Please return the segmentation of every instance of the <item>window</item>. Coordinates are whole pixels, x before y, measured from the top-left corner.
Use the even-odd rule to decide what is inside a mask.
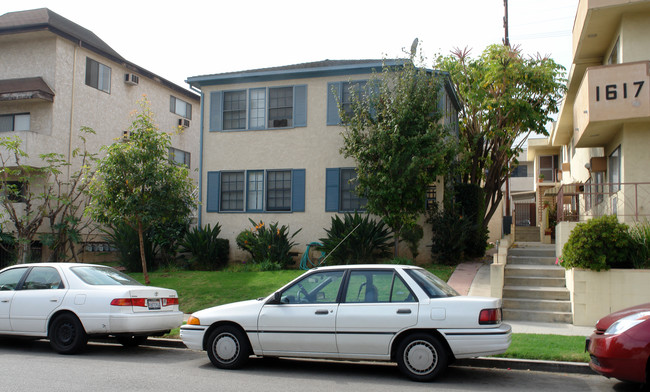
[[[326,185],[325,210],[329,212],[342,212],[363,210],[368,200],[364,197],[359,197],[355,192],[357,183],[355,179],[356,177],[356,170],[353,168],[328,168],[326,171]]]
[[[307,123],[307,85],[302,85],[282,87],[258,88],[236,91],[214,91],[210,93],[209,104],[209,130],[213,132],[227,130],[255,130],[300,127],[305,127]]]
[[[220,209],[223,211],[243,211],[244,205],[244,172],[223,172],[221,176],[221,205]]]
[[[347,118],[353,116],[352,103],[355,99],[358,100],[362,99],[362,95],[366,85],[366,81],[360,81],[358,82],[346,82],[342,83],[341,106]]]
[[[269,97],[268,120],[268,128],[276,128],[293,127],[293,87],[283,87],[281,88],[269,88]]]
[[[239,91],[224,92],[223,126],[224,130],[246,129],[246,90]]]
[[[367,81],[363,80],[362,81],[344,82],[338,82],[328,83],[327,90],[327,125],[341,125],[343,122],[340,116],[338,102],[339,101],[346,115],[352,115],[352,103],[356,96],[356,99],[362,99],[367,90]]]
[[[456,291],[439,278],[427,270],[421,269],[407,269],[406,272],[425,292],[430,298],[451,297],[460,295]]]
[[[437,201],[436,197],[437,193],[437,186],[435,185],[428,185],[426,191],[426,207],[427,211],[431,211],[436,209],[437,205]]]
[[[58,272],[55,268],[49,267],[33,267],[24,282],[22,288],[28,290],[56,289],[60,289],[64,288],[62,281]]]
[[[613,193],[620,191],[621,171],[621,158],[620,160],[621,152],[621,148],[619,145],[612,153],[609,157],[608,168],[608,172],[610,187],[610,192]]]
[[[186,165],[189,169],[190,165],[190,161],[191,153],[178,149],[171,147],[169,149],[169,160],[174,163],[178,165]]]
[[[402,280],[391,270],[382,271],[356,270],[351,272],[347,286],[347,290],[344,299],[345,303],[366,303],[389,302],[416,302],[415,298]]]
[[[173,96],[170,96],[170,110],[171,112],[190,120],[192,119],[192,106],[191,104],[177,98]]]
[[[614,45],[613,46],[607,61],[607,65],[616,64],[620,63],[619,62],[619,53],[620,41],[620,37],[618,37]]]
[[[247,211],[263,211],[264,187],[264,175],[263,171],[248,171],[247,190]]]
[[[271,171],[267,172],[267,210],[272,211],[289,211],[291,206],[291,171],[287,170],[281,171]]]
[[[2,191],[2,196],[6,197],[10,202],[17,203],[22,203],[26,201],[27,188],[26,183],[18,181],[7,181],[3,183],[4,187]]]
[[[97,266],[81,266],[79,267],[72,267],[71,271],[87,284],[92,285],[121,285],[130,286],[132,285],[139,286],[143,285],[129,276],[118,271],[112,268]]]
[[[310,274],[287,288],[281,294],[281,303],[290,304],[336,303],[338,299],[338,294],[343,279],[344,271],[323,271]]]
[[[270,212],[305,212],[305,169],[292,169],[290,170],[261,170],[214,172],[207,172],[207,193],[206,212],[240,212],[247,211]]]
[[[9,269],[0,274],[0,291],[15,290],[22,277],[27,270],[27,267],[21,267],[17,268]]]
[[[266,89],[263,88],[259,89],[250,89],[250,106],[249,118],[250,123],[249,125],[250,129],[263,129],[265,125],[266,101]]]
[[[92,59],[87,57],[86,68],[86,85],[90,86],[110,94],[111,74],[111,68]]]
[[[363,210],[367,203],[367,199],[363,197],[359,197],[355,192],[358,182],[356,178],[356,169],[341,169],[340,182],[340,211],[354,211]]]
[[[540,163],[539,172],[539,176],[543,175],[545,181],[549,181],[553,182],[557,180],[555,176],[558,167],[559,155],[550,155],[546,156],[540,156],[539,165]]]
[[[23,113],[21,114],[0,115],[0,132],[25,131],[30,131],[30,113]]]
[[[519,164],[513,171],[512,170],[511,177],[515,178],[516,177],[527,177],[528,175],[528,169],[527,165],[523,164]]]

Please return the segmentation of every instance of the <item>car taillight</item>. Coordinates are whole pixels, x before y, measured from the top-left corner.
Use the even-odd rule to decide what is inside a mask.
[[[165,306],[169,306],[178,305],[179,303],[179,302],[178,298],[163,298],[162,301],[162,305]]]
[[[501,309],[484,309],[480,311],[479,320],[479,325],[494,324],[499,324],[501,321]]]
[[[116,298],[111,301],[111,305],[114,306],[130,306],[145,307],[146,305],[146,300],[143,298]]]

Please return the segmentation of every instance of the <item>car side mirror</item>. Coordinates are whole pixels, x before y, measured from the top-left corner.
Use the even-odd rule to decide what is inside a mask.
[[[268,304],[280,304],[282,303],[281,298],[281,293],[279,292],[275,292],[272,297],[267,303]]]

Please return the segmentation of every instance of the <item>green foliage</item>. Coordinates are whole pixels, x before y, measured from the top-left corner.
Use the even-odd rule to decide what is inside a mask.
[[[90,185],[91,202],[87,210],[96,221],[107,224],[123,222],[137,230],[139,237],[143,238],[145,231],[155,223],[161,225],[186,222],[196,203],[192,195],[193,185],[186,166],[178,166],[169,161],[168,157],[171,144],[170,135],[160,132],[154,122],[153,116],[146,98],[141,103],[142,110],[136,117],[129,130],[129,138],[104,148],[105,156],[99,162],[95,176]],[[143,253],[142,266],[146,266]]]
[[[485,227],[497,209],[503,197],[502,187],[508,175],[517,165],[516,159],[529,135],[533,133],[548,135],[547,125],[558,110],[565,89],[564,68],[548,57],[525,57],[520,48],[496,44],[487,47],[478,58],[471,58],[469,49],[453,51],[451,55],[438,57],[434,67],[449,73],[458,95],[461,107],[459,112],[460,168],[461,182],[483,187],[485,191],[484,219],[482,223]]]
[[[391,260],[386,260],[385,263],[388,264],[408,265],[416,265],[415,261],[412,259],[402,257],[398,257]]]
[[[414,260],[419,254],[418,248],[420,242],[423,237],[423,227],[417,224],[415,224],[406,228],[402,229],[400,236],[407,244],[410,251]]]
[[[378,216],[396,233],[400,233],[403,227],[413,225],[422,213],[426,195],[426,187],[435,181],[438,176],[446,174],[454,152],[455,141],[451,127],[442,126],[440,104],[442,96],[444,76],[415,66],[412,55],[409,61],[401,60],[399,66],[384,66],[381,74],[374,74],[368,84],[367,92],[352,95],[352,115],[347,115],[339,101],[339,112],[346,126],[343,136],[344,142],[341,152],[345,157],[352,157],[356,163],[357,177],[357,193],[367,198],[367,211]]]
[[[474,184],[461,184],[454,184],[454,191],[455,199],[458,203],[460,214],[468,223],[468,229],[465,240],[464,249],[464,254],[469,257],[481,257],[485,255],[485,251],[487,247],[488,233],[487,228],[483,225],[485,204],[485,197],[483,189],[479,186]]]
[[[331,265],[348,264],[376,263],[390,255],[392,235],[384,222],[371,220],[368,213],[364,217],[355,211],[354,215],[346,212],[342,221],[339,215],[334,215],[331,219],[331,227],[325,230],[328,237],[319,240],[324,246],[318,248],[326,253],[326,263]]]
[[[228,263],[229,251],[229,244],[227,240],[218,238],[221,228],[218,222],[213,229],[209,224],[202,228],[195,227],[186,233],[183,240],[180,245],[183,251],[191,253],[190,262],[190,268],[200,270],[214,270],[225,267]]]
[[[302,229],[297,230],[293,234],[289,234],[289,227],[284,225],[280,226],[278,222],[267,225],[261,221],[257,224],[254,220],[248,219],[254,228],[242,231],[236,238],[236,242],[239,248],[251,254],[253,263],[264,265],[269,270],[282,268],[286,268],[292,265],[294,261],[290,253],[292,248],[297,244],[292,240]]]
[[[142,265],[141,261],[139,240],[137,231],[123,222],[119,222],[108,226],[108,230],[102,230],[105,235],[105,239],[109,244],[118,249],[119,255],[119,264],[130,272],[142,272]],[[148,232],[144,235],[144,249],[146,257],[148,269],[155,269],[154,261],[158,252],[158,249]]]
[[[572,268],[582,268],[598,271],[613,268],[634,268],[634,259],[637,254],[637,247],[629,234],[627,225],[618,222],[617,217],[612,215],[592,219],[584,223],[578,223],[571,233],[568,240],[563,249],[561,265],[567,269]]]
[[[638,223],[633,227],[630,228],[630,234],[632,241],[637,245],[637,256],[633,259],[635,268],[644,269],[650,268],[650,223],[646,222]]]
[[[428,222],[432,225],[432,258],[438,263],[448,265],[457,265],[461,260],[467,239],[472,223],[459,214],[456,206],[450,205],[443,210],[437,210],[431,211],[428,218]]]

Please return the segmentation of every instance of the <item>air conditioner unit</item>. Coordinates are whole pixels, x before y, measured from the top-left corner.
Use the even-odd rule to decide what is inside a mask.
[[[129,85],[138,85],[139,83],[139,76],[135,74],[130,73],[126,73],[125,76],[125,83]]]
[[[178,126],[186,128],[190,126],[190,120],[182,118],[181,118],[179,119],[178,120]]]

